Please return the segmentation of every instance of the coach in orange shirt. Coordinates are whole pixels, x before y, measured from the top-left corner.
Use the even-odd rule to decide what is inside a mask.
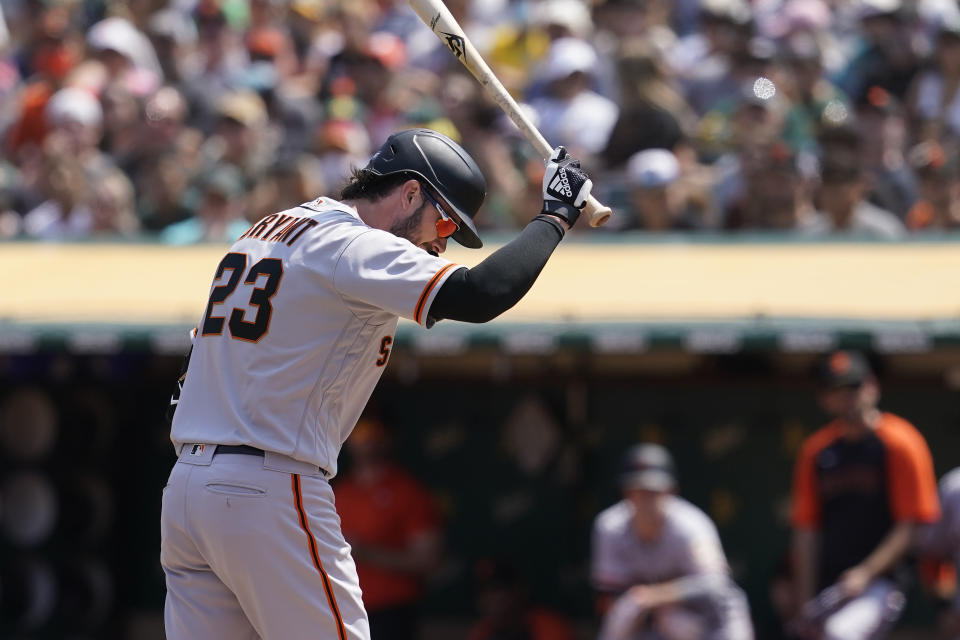
[[[799,635],[808,638],[855,640],[880,637],[896,622],[904,605],[904,560],[917,524],[937,521],[940,511],[931,454],[923,436],[903,418],[878,410],[879,387],[866,358],[858,352],[839,351],[829,356],[823,364],[819,405],[834,419],[804,441],[794,472],[791,519],[794,531],[795,588],[800,602],[807,602],[796,622]]]
[[[419,605],[422,595],[424,578],[439,563],[442,541],[438,515],[432,496],[421,483],[389,458],[389,437],[381,422],[362,417],[346,444],[351,460],[350,472],[333,484],[343,534],[351,546],[357,569],[364,604],[370,619],[371,637],[381,640],[413,640],[418,637]]]

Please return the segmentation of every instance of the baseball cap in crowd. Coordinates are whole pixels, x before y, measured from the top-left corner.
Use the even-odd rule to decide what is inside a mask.
[[[721,21],[743,26],[749,24],[753,19],[753,12],[751,7],[747,0],[701,0],[700,5],[700,10],[704,20],[711,21]]]
[[[147,33],[155,37],[167,38],[178,44],[191,44],[197,41],[198,35],[196,25],[193,20],[181,11],[171,8],[166,8],[153,13],[147,23]]]
[[[679,175],[679,164],[675,155],[667,149],[648,149],[637,152],[629,159],[627,165],[627,177],[630,184],[635,187],[646,189],[652,189],[662,187],[673,182]]]
[[[99,100],[89,91],[73,87],[66,87],[54,93],[45,106],[45,116],[48,123],[54,126],[66,124],[71,122],[89,126],[100,126],[103,119],[103,112]]]
[[[407,50],[403,40],[394,34],[384,31],[378,31],[371,34],[367,40],[364,52],[387,69],[394,70],[404,65],[407,59]]]
[[[549,82],[565,78],[577,72],[588,73],[597,65],[598,59],[596,52],[590,44],[583,40],[575,38],[560,38],[553,42],[540,69],[540,76],[544,81]]]
[[[856,106],[859,111],[872,111],[884,115],[896,115],[901,113],[901,106],[899,101],[885,89],[879,86],[871,86],[863,92],[856,101]]]
[[[838,350],[826,357],[820,367],[820,381],[822,386],[826,388],[857,387],[874,377],[871,367],[867,359],[861,352],[849,350]]]
[[[674,463],[672,457],[667,449],[660,445],[652,443],[643,443],[631,447],[624,456],[620,478],[620,484],[623,489],[645,489],[653,491],[670,491],[676,487],[676,475]]]
[[[956,40],[960,38],[960,11],[956,4],[948,4],[943,10],[941,14],[932,18],[932,22],[937,26],[937,32],[938,42],[948,39]]]
[[[531,7],[531,18],[533,23],[543,26],[558,26],[564,28],[572,35],[578,37],[585,37],[589,34],[593,26],[592,19],[586,5],[580,0],[545,0]]]
[[[289,44],[288,37],[286,33],[278,28],[271,26],[264,26],[250,29],[246,35],[245,42],[247,49],[251,56],[260,59],[264,58],[268,59],[272,59],[280,53],[284,51]]]
[[[919,177],[952,177],[957,175],[960,168],[955,150],[948,151],[938,141],[924,141],[911,148],[907,155],[907,161],[910,166]]]
[[[804,31],[792,35],[784,39],[781,44],[780,53],[780,58],[787,62],[805,62],[809,61],[818,62],[822,61],[822,49],[816,37],[810,32]]]
[[[761,31],[767,36],[775,39],[779,39],[797,33],[808,33],[817,32],[830,26],[833,16],[831,6],[824,0],[787,0],[778,10],[763,16]]]
[[[903,8],[903,4],[902,0],[859,0],[856,6],[857,14],[860,19],[867,19],[879,16],[884,16],[895,17],[900,13]]]
[[[217,114],[222,117],[230,119],[248,127],[257,126],[263,124],[267,121],[268,114],[262,98],[253,91],[242,90],[229,93],[223,96],[217,105]]]
[[[113,51],[127,58],[134,67],[148,71],[162,78],[161,69],[152,45],[147,37],[129,21],[124,18],[113,16],[100,21],[93,25],[87,33],[87,44],[91,49],[99,51]]]
[[[204,193],[210,193],[219,195],[227,199],[235,198],[241,195],[244,191],[244,178],[240,170],[231,165],[224,164],[217,166],[211,170],[201,179],[201,186]]]

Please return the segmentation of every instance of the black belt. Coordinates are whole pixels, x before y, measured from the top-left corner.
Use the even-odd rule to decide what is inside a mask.
[[[217,445],[214,455],[222,453],[227,454],[240,454],[264,457],[265,453],[263,450],[247,445]]]
[[[256,456],[261,457],[265,457],[265,452],[258,448],[248,445],[217,445],[214,455],[221,454],[239,454]],[[325,477],[329,477],[330,474],[324,469],[320,467],[317,467],[318,471]]]

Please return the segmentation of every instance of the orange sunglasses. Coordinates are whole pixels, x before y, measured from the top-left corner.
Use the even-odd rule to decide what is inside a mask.
[[[449,214],[448,216],[438,201],[424,187],[422,190],[423,194],[437,210],[440,214],[441,218],[435,222],[438,234],[440,238],[446,238],[451,236],[459,230],[459,225]]]

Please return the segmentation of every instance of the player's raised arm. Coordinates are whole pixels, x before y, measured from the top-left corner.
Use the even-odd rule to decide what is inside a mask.
[[[456,270],[438,291],[428,315],[434,320],[449,319],[471,322],[485,322],[491,320],[516,304],[531,287],[554,250],[566,233],[576,222],[592,188],[592,182],[576,160],[561,146],[556,148],[548,161],[543,181],[543,206],[540,213],[529,223],[517,238],[492,254],[474,268]]]

